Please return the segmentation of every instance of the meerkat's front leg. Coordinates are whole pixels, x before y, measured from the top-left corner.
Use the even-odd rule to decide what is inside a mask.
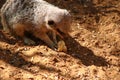
[[[53,39],[56,45],[57,43],[58,45],[57,38],[56,40],[57,34],[61,40],[62,38],[63,40],[63,37],[60,33],[55,30],[52,32]]]
[[[56,38],[57,36],[55,32],[52,32],[53,41],[57,46],[57,39]]]
[[[7,23],[5,18],[5,14],[1,13],[0,16],[1,14],[1,21],[3,28],[4,31],[9,32],[8,24]]]
[[[55,50],[57,50],[57,46],[49,37],[45,32],[41,32],[33,34],[36,35],[34,36],[40,39],[45,42],[48,46]]]

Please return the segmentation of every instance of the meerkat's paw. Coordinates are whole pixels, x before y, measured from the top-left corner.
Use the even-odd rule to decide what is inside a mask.
[[[26,37],[24,37],[24,43],[28,45],[35,45],[35,42],[32,40]]]

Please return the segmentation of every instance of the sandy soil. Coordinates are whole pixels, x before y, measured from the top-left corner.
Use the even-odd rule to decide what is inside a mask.
[[[0,32],[0,80],[119,80],[120,78],[120,0],[58,0],[46,0],[53,4],[59,6],[59,7],[68,9],[72,15],[73,20],[72,27],[72,32],[71,32],[69,37],[65,39],[64,40],[67,46],[68,50],[67,52],[57,52],[53,50],[48,47],[41,41],[37,41],[38,44],[32,46],[26,45],[24,45],[22,41],[17,39],[9,34],[5,32],[1,29]]]

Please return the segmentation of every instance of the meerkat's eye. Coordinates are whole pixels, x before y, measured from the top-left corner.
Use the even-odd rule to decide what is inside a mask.
[[[48,25],[54,25],[56,23],[52,20],[49,20],[48,23]]]

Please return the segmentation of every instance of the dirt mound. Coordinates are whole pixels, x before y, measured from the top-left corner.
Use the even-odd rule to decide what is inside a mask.
[[[119,80],[120,74],[120,7],[119,0],[66,0],[46,0],[51,3],[56,5],[62,8],[66,8],[67,9],[71,12],[73,20],[72,27],[72,32],[71,32],[69,37],[65,39],[64,40],[68,48],[68,52],[57,52],[53,50],[46,46],[43,42],[39,41],[38,42],[39,44],[31,46],[27,45],[24,45],[22,41],[1,30],[0,31],[0,80]]]

